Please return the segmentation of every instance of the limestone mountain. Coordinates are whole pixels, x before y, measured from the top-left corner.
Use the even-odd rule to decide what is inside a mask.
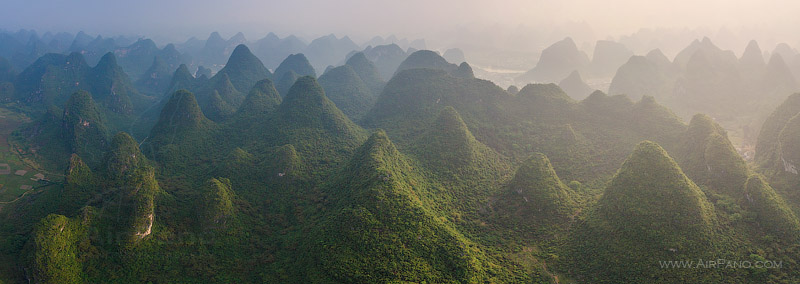
[[[348,36],[346,36],[339,38],[332,34],[320,37],[310,42],[303,53],[307,56],[315,70],[324,70],[326,66],[333,65],[339,65],[341,60],[350,52],[359,48]]]
[[[246,92],[250,90],[256,82],[271,77],[269,70],[263,64],[250,50],[247,46],[241,44],[236,46],[226,64],[211,80],[214,81],[218,76],[227,75],[231,82],[238,92]]]
[[[291,70],[299,76],[309,76],[316,77],[316,72],[307,59],[304,54],[300,53],[295,54],[291,54],[284,60],[281,63],[277,68],[274,73],[273,78],[281,78]]]
[[[445,51],[442,56],[444,58],[449,62],[453,64],[459,64],[466,61],[466,59],[464,53],[461,49],[457,48],[450,48]]]
[[[515,81],[522,83],[539,82],[556,82],[561,79],[567,77],[569,73],[575,70],[584,70],[590,63],[588,56],[583,52],[578,49],[575,43],[571,38],[568,37],[551,45],[543,50],[536,67],[517,77]]]
[[[420,68],[438,69],[450,72],[458,68],[457,65],[449,63],[442,57],[433,51],[427,50],[421,50],[415,52],[410,55],[400,64],[395,73],[395,75],[405,70]]]
[[[574,70],[571,74],[559,82],[559,87],[565,92],[572,98],[576,100],[581,100],[589,96],[589,95],[595,90],[584,82],[579,72]]]
[[[493,277],[486,273],[486,269],[493,265],[479,249],[472,247],[472,243],[454,230],[443,219],[437,218],[421,202],[420,185],[425,186],[424,181],[413,169],[407,160],[398,152],[384,132],[376,132],[357,151],[335,183],[325,190],[335,194],[330,206],[337,212],[333,217],[314,227],[316,233],[306,242],[316,249],[311,249],[320,261],[315,262],[320,271],[330,271],[324,274],[318,273],[309,274],[307,281],[376,282],[406,281],[421,282],[489,280]],[[425,270],[411,269],[410,265],[423,265]],[[342,191],[343,186],[349,189]]]
[[[369,47],[363,51],[363,52],[367,58],[374,63],[380,74],[382,79],[387,81],[390,80],[400,65],[400,64],[410,55],[396,44],[390,44],[386,45],[381,45],[373,47]]]
[[[428,130],[415,141],[412,152],[423,161],[430,168],[447,176],[457,176],[465,179],[495,177],[502,173],[506,166],[502,157],[493,150],[476,140],[458,113],[453,107],[447,106],[441,110],[439,115]]]
[[[661,96],[668,88],[670,82],[665,71],[657,64],[645,57],[637,56],[632,56],[627,62],[618,69],[616,74],[613,79],[609,88],[609,94],[617,95],[618,94],[627,94],[631,96],[647,95],[648,96]]]
[[[140,79],[135,83],[138,89],[146,93],[155,94],[160,96],[167,92],[171,84],[173,72],[163,60],[158,57],[154,57],[152,65],[145,71]]]
[[[111,53],[107,53],[91,71],[88,76],[92,87],[91,91],[96,100],[115,112],[123,114],[132,114],[135,110],[135,108],[140,107],[143,103],[141,96],[133,86],[129,78],[122,68],[118,65],[115,56]]]
[[[280,95],[272,83],[268,78],[255,83],[257,84],[252,88],[237,112],[237,116],[244,118],[251,118],[260,117],[272,112],[280,105],[281,101]]]
[[[592,76],[599,78],[609,78],[613,77],[619,67],[626,63],[633,54],[625,45],[617,42],[606,40],[600,40],[596,42],[592,57],[592,60],[589,67],[589,71]]]
[[[800,113],[800,94],[794,94],[790,96],[779,106],[775,110],[766,120],[761,128],[757,141],[755,152],[755,162],[762,167],[769,168],[777,168],[784,169],[784,164],[783,149],[789,149],[796,145],[782,145],[780,139],[782,131],[787,127],[788,122]],[[791,170],[789,167],[785,169]]]
[[[73,94],[65,106],[62,120],[63,134],[67,139],[69,152],[77,154],[85,160],[87,164],[97,168],[102,161],[102,155],[109,149],[108,140],[109,135],[104,116],[94,103],[93,99],[89,93],[85,91],[80,91]]]
[[[745,208],[754,211],[756,215],[756,219],[760,227],[767,229],[770,233],[788,240],[795,240],[800,234],[800,223],[797,217],[784,200],[764,179],[762,176],[754,175],[747,179],[746,185],[744,187],[744,197],[742,201]]]
[[[686,277],[699,277],[696,271],[673,272],[662,269],[639,269],[617,264],[648,260],[654,257],[675,257],[696,258],[710,255],[714,249],[709,245],[713,234],[714,212],[705,195],[683,172],[670,156],[656,143],[644,141],[637,146],[608,185],[595,210],[579,228],[571,242],[577,256],[585,257],[586,265],[578,270],[593,271],[601,282],[621,282],[642,277],[655,277],[672,281]]]
[[[529,230],[537,230],[537,226],[548,224],[563,224],[575,215],[578,206],[574,199],[575,193],[559,179],[549,160],[544,154],[534,153],[531,157],[524,161],[516,171],[515,175],[504,191],[497,199],[495,209],[502,221],[516,227],[523,227]]]
[[[684,137],[678,159],[687,174],[698,184],[705,185],[714,190],[728,194],[734,197],[738,197],[749,175],[745,162],[738,154],[729,140],[725,130],[706,115],[699,114],[694,116]]]
[[[276,89],[282,97],[285,97],[288,93],[290,89],[300,77],[299,75],[292,70],[290,70],[277,80],[275,85]]]
[[[325,91],[327,97],[348,117],[353,121],[360,121],[363,116],[371,109],[375,102],[376,98],[371,92],[369,88],[361,79],[350,65],[344,65],[330,70],[319,78],[319,83]]]
[[[377,67],[368,59],[366,57],[363,52],[358,52],[353,55],[347,60],[345,65],[352,67],[361,80],[365,83],[370,90],[373,96],[377,97],[381,92],[386,82],[382,79]]]

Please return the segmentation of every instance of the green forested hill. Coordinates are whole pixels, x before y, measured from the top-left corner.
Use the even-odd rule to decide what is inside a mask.
[[[359,53],[315,79],[307,61],[295,55],[274,76],[243,46],[238,46],[225,67],[210,79],[195,78],[185,64],[174,70],[167,93],[148,96],[126,91],[129,85],[110,54],[92,69],[76,56],[47,55],[16,77],[22,94],[37,94],[35,88],[54,88],[28,100],[52,104],[10,138],[17,155],[34,166],[59,173],[15,202],[0,206],[0,279],[9,282],[80,282],[348,283],[602,283],[797,282],[800,272],[789,267],[800,260],[800,247],[793,245],[800,233],[796,209],[796,174],[789,171],[797,162],[798,113],[791,98],[766,121],[756,157],[757,167],[747,164],[734,149],[725,130],[712,118],[698,113],[688,125],[647,93],[640,100],[596,91],[581,101],[573,100],[556,84],[530,84],[512,93],[475,76],[469,64],[451,65],[432,51],[414,53],[385,84],[366,54]],[[785,269],[666,269],[658,261],[720,258],[736,261],[783,261]],[[88,78],[104,84],[87,92],[67,86]]]

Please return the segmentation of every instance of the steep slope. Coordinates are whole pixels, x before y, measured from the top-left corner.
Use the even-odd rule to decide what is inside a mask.
[[[351,66],[359,77],[367,86],[375,97],[379,96],[386,82],[382,79],[377,67],[365,56],[363,52],[357,52],[346,61],[346,65]]]
[[[515,81],[519,83],[544,82],[545,83],[555,82],[568,76],[570,72],[577,70],[582,70],[587,67],[590,63],[588,56],[577,48],[576,43],[568,37],[551,45],[543,50],[536,67],[516,78]]]
[[[119,66],[113,53],[108,53],[103,56],[95,67],[88,73],[89,86],[91,86],[91,92],[96,101],[104,105],[114,112],[122,114],[133,114],[135,110],[139,109],[149,102],[137,92],[124,70]]]
[[[577,71],[573,71],[570,75],[565,78],[558,83],[559,87],[565,92],[572,98],[576,100],[581,100],[589,96],[589,95],[595,90],[585,83],[581,77],[580,73]]]
[[[789,241],[795,240],[800,234],[800,223],[796,216],[781,196],[776,193],[774,189],[767,184],[762,176],[756,175],[749,177],[744,188],[744,197],[742,201],[744,207],[755,212],[757,221],[759,226],[768,230],[770,233]]]
[[[463,179],[497,177],[503,170],[502,158],[493,150],[476,140],[456,110],[449,106],[441,110],[439,115],[430,128],[415,141],[413,149],[414,155],[433,170],[449,177],[459,176]]]
[[[63,135],[66,139],[68,145],[68,149],[82,157],[88,165],[95,167],[99,165],[105,152],[109,149],[107,140],[109,136],[104,117],[95,105],[89,93],[84,91],[80,91],[73,94],[65,106],[62,119]]]
[[[353,121],[360,121],[363,116],[371,109],[375,102],[376,98],[354,70],[348,65],[344,65],[330,70],[319,78],[319,83],[325,91],[327,97],[346,115]]]
[[[399,73],[405,70],[420,68],[438,69],[450,72],[457,69],[457,65],[449,63],[442,57],[433,51],[427,50],[421,50],[413,53],[406,58],[398,67],[395,73],[395,77]]]
[[[147,69],[136,83],[136,86],[142,91],[146,93],[158,95],[162,95],[169,89],[173,74],[168,66],[161,58],[156,56],[153,61],[152,65]]]
[[[442,56],[444,58],[449,62],[453,64],[459,64],[466,61],[466,59],[464,53],[461,49],[457,48],[450,48],[445,51]]]
[[[669,90],[669,80],[663,69],[657,64],[645,57],[637,56],[632,56],[627,62],[618,69],[616,74],[612,80],[609,90],[609,94],[615,95],[624,94],[634,97],[643,95],[660,97]]]
[[[240,44],[234,49],[225,65],[212,79],[225,75],[229,77],[231,82],[238,92],[244,93],[250,90],[256,82],[271,77],[269,70],[263,64],[250,50],[247,46]]]
[[[646,141],[639,144],[612,180],[598,203],[597,208],[580,227],[571,240],[575,255],[586,259],[586,265],[573,271],[581,271],[582,279],[605,283],[616,283],[647,279],[658,279],[662,281],[673,282],[683,279],[695,279],[706,272],[687,269],[681,271],[661,269],[657,266],[626,266],[621,263],[643,263],[657,259],[694,259],[709,255],[713,250],[711,243],[714,216],[712,207],[701,190],[683,174],[680,168],[658,144]]]
[[[291,54],[285,59],[281,63],[275,70],[273,78],[281,78],[291,70],[299,76],[309,76],[316,77],[316,72],[307,59],[304,54],[300,53],[295,54]]]
[[[23,102],[40,109],[45,109],[50,105],[62,106],[67,100],[69,95],[80,89],[89,88],[87,76],[91,68],[87,64],[82,55],[78,53],[71,53],[70,55],[52,54],[48,54],[40,58],[18,75],[14,83],[18,99]]]
[[[163,168],[173,171],[180,171],[187,161],[194,159],[204,151],[203,146],[209,142],[209,133],[216,125],[204,116],[193,94],[185,90],[181,90],[174,93],[164,106],[157,121],[146,140],[142,144],[142,148],[148,157],[162,164]],[[185,150],[178,145],[195,145],[189,150]]]
[[[409,55],[401,48],[396,44],[390,44],[386,45],[380,45],[372,48],[368,48],[363,51],[366,56],[370,61],[374,62],[380,74],[382,79],[387,81],[390,80],[400,65]]]
[[[250,119],[263,116],[274,111],[281,102],[281,98],[278,92],[275,88],[272,82],[267,78],[256,83],[256,85],[252,88],[237,112],[237,116],[244,119]]]
[[[331,281],[338,282],[464,282],[501,281],[486,272],[493,264],[481,251],[441,219],[436,217],[420,202],[419,187],[426,186],[425,181],[416,173],[383,132],[376,132],[357,151],[335,183],[325,190],[332,196],[330,205],[334,213],[333,217],[314,227],[314,232],[306,243],[319,261],[312,262],[318,267],[307,275],[309,282]]]
[[[170,80],[169,86],[165,94],[170,95],[175,92],[182,89],[189,90],[195,88],[196,84],[195,77],[191,73],[188,68],[185,64],[181,64],[174,72]]]
[[[294,84],[300,76],[292,70],[287,71],[282,77],[278,78],[276,82],[276,89],[282,97],[285,97],[288,93],[290,89]]]
[[[779,140],[780,133],[785,127],[788,121],[800,112],[800,93],[796,93],[788,97],[782,104],[778,106],[764,122],[757,139],[755,157],[755,161],[759,166],[770,168],[780,162],[781,156]]]
[[[498,196],[494,206],[500,221],[514,228],[525,228],[525,231],[532,231],[545,230],[547,225],[555,225],[564,224],[572,218],[576,212],[578,207],[573,198],[574,192],[560,180],[547,157],[540,153],[534,153],[531,157],[524,161],[517,170],[512,180],[506,187],[505,191]]]
[[[201,191],[201,204],[202,210],[199,215],[207,228],[212,228],[225,226],[226,221],[234,215],[233,192],[230,180],[225,178],[216,179],[212,178],[206,182]]]
[[[606,40],[598,40],[595,45],[589,70],[592,76],[599,78],[612,78],[619,67],[629,60],[630,57],[634,55],[625,45],[617,42]]]
[[[749,174],[746,164],[728,139],[726,131],[709,117],[703,114],[699,114],[694,116],[690,123],[679,151],[676,157],[688,176],[694,181],[701,185],[705,185],[718,192],[729,194],[733,197],[738,197]]]
[[[357,147],[366,138],[363,130],[349,119],[327,98],[323,89],[313,77],[305,76],[299,78],[289,91],[270,122],[265,125],[269,130],[263,130],[271,136],[269,143],[274,146],[292,144],[302,156],[309,157],[311,165],[319,165],[319,163],[332,163],[336,161],[341,161],[344,155]]]

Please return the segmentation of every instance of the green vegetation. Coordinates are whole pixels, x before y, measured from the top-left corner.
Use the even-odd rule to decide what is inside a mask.
[[[577,204],[573,199],[575,194],[572,188],[566,186],[557,176],[548,158],[542,154],[536,152],[518,168],[513,178],[507,186],[505,192],[501,194],[496,205],[501,222],[509,223],[517,228],[524,228],[528,231],[534,231],[540,229],[549,224],[562,224],[574,217],[577,209]]]
[[[797,217],[787,205],[781,196],[776,193],[764,180],[764,178],[758,175],[752,175],[746,182],[743,202],[744,207],[755,212],[757,221],[760,227],[767,229],[772,234],[779,237],[781,241],[791,242],[797,238],[800,231],[800,224]]]
[[[708,202],[704,193],[688,178],[668,154],[657,143],[646,141],[639,144],[610,183],[598,203],[597,208],[578,229],[571,239],[574,257],[587,260],[586,264],[576,268],[587,281],[609,283],[628,282],[651,278],[674,282],[683,279],[703,279],[704,270],[669,270],[658,267],[658,260],[691,259],[711,255],[715,218],[712,205]],[[635,263],[638,265],[623,265],[627,263]]]
[[[353,121],[359,121],[372,107],[376,98],[364,82],[360,78],[358,74],[348,65],[344,65],[330,70],[324,74],[319,79],[319,83],[325,91],[327,97],[346,115]]]
[[[486,283],[795,282],[800,273],[792,269],[663,269],[658,261],[709,259],[783,261],[785,266],[800,262],[800,247],[792,244],[800,234],[797,214],[797,175],[787,171],[786,163],[797,164],[798,113],[792,107],[795,95],[770,118],[763,129],[766,152],[757,154],[758,168],[751,168],[739,155],[722,127],[707,115],[696,115],[688,125],[649,93],[637,101],[597,91],[577,102],[556,84],[533,84],[507,90],[475,77],[469,64],[452,65],[430,50],[413,53],[389,82],[383,82],[379,73],[406,54],[396,46],[373,47],[349,57],[344,66],[331,67],[318,79],[302,75],[314,70],[301,54],[286,59],[274,76],[243,46],[236,47],[226,66],[212,78],[199,74],[196,79],[185,64],[176,69],[166,91],[126,92],[129,85],[112,55],[106,55],[96,68],[88,68],[79,54],[43,57],[9,84],[20,82],[20,102],[6,101],[0,115],[0,138],[10,137],[10,144],[0,143],[0,162],[29,173],[0,175],[0,280],[9,281],[96,283],[204,282],[243,283]],[[235,46],[215,35],[210,39],[206,56],[215,57]],[[99,94],[77,91],[89,78],[110,87]],[[662,69],[665,60],[652,51],[647,60]],[[148,60],[154,73],[164,74],[163,62]],[[317,50],[340,44],[328,38],[315,44]],[[697,69],[700,59],[682,56],[680,61]],[[41,171],[49,181],[31,181]],[[18,111],[36,115],[30,122]],[[136,83],[152,86],[146,77]],[[90,76],[102,69],[104,78]],[[20,185],[36,186],[23,192]]]

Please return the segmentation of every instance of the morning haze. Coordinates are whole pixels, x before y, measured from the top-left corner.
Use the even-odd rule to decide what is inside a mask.
[[[422,1],[195,1],[7,0],[0,4],[0,284],[20,283],[800,283],[800,68],[798,4],[788,1],[645,1],[623,0],[593,1]]]

